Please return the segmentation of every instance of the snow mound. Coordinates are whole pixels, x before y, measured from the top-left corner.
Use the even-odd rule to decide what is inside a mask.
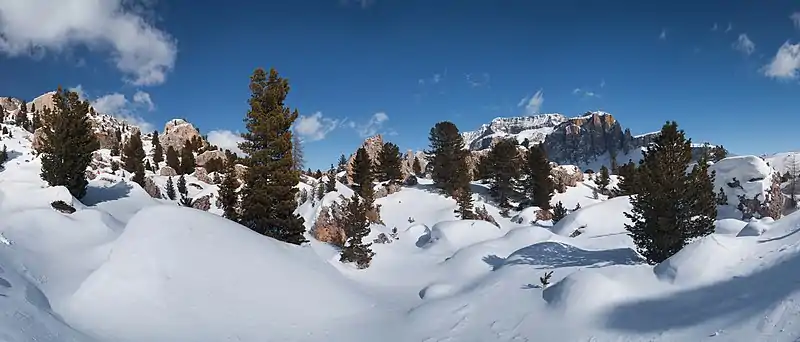
[[[105,339],[117,341],[220,341],[227,340],[250,341],[281,340],[281,336],[360,312],[372,306],[334,268],[320,260],[310,248],[289,245],[259,235],[239,225],[218,216],[195,210],[173,206],[155,206],[141,210],[128,223],[124,231],[116,241],[106,263],[89,276],[75,293],[64,314],[72,324]],[[323,302],[325,310],[310,309]]]
[[[737,235],[738,237],[747,236],[760,236],[770,229],[771,225],[774,221],[771,217],[767,217],[762,219],[753,219],[749,222],[741,229]]]
[[[430,238],[426,246],[444,246],[453,250],[456,250],[484,241],[498,238],[503,236],[503,232],[497,227],[488,222],[479,220],[461,220],[457,221],[446,221],[437,223],[431,229]]]
[[[736,206],[739,202],[739,196],[744,195],[752,199],[755,195],[760,195],[759,199],[762,201],[766,199],[766,194],[770,189],[772,182],[771,176],[774,170],[763,160],[756,156],[748,155],[724,158],[709,168],[717,173],[714,182],[715,192],[722,188],[726,195],[729,205]]]
[[[613,303],[623,300],[628,296],[626,286],[595,270],[580,270],[569,275],[560,281],[544,289],[542,296],[547,303],[567,315],[586,315],[598,312]]]
[[[625,265],[632,265],[640,263],[641,259],[635,251],[629,248],[625,248],[601,250],[594,251],[581,249],[572,245],[560,242],[552,242],[548,241],[529,246],[516,251],[509,256],[504,262],[501,267],[505,267],[515,265],[531,265],[542,266],[546,268],[585,267],[597,267],[622,264]]]
[[[624,225],[632,223],[624,214],[624,212],[630,212],[632,207],[628,196],[620,196],[609,200],[587,206],[569,214],[552,227],[552,231],[556,234],[564,236],[571,236],[576,230],[582,233],[575,238],[580,239],[587,239],[603,237],[607,237],[619,239],[619,246],[631,246],[632,242],[628,236]]]
[[[455,287],[449,284],[436,283],[425,287],[419,293],[419,297],[422,299],[436,299],[445,297],[451,295],[456,292]]]
[[[742,240],[729,236],[712,234],[687,245],[677,253],[654,267],[653,271],[659,279],[672,283],[686,285],[693,285],[710,282],[726,278],[730,273],[730,269],[739,264],[745,259],[742,252],[745,248]]]
[[[715,223],[715,233],[719,234],[730,235],[737,235],[748,223],[737,219],[727,218],[724,219],[718,220]]]

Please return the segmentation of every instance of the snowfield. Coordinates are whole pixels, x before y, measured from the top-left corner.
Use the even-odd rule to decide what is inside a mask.
[[[485,207],[498,223],[456,220],[454,200],[437,194],[429,180],[377,200],[384,225],[373,225],[369,241],[397,227],[397,240],[372,246],[377,255],[366,271],[339,263],[336,248],[313,239],[304,246],[288,245],[262,236],[216,215],[215,205],[209,212],[177,206],[173,201],[151,198],[143,189],[119,176],[105,174],[90,182],[88,196],[79,203],[62,187],[47,187],[39,178],[40,161],[32,155],[26,132],[10,127],[15,138],[2,138],[11,156],[0,176],[0,341],[120,341],[124,342],[225,341],[485,342],[502,341],[798,341],[800,332],[800,212],[778,219],[755,219],[745,223],[732,214],[718,220],[716,233],[695,241],[660,265],[644,264],[623,227],[629,220],[622,214],[631,208],[628,197],[592,197],[593,181],[587,180],[553,197],[572,212],[558,223],[535,221],[535,208],[502,217],[482,184],[473,184],[475,207]],[[719,187],[735,178],[742,181],[741,193],[763,192],[772,169],[757,157],[731,157],[715,165]],[[326,194],[322,200],[304,203],[297,209],[310,229],[322,206],[352,195],[352,191],[339,182],[336,192]],[[53,210],[49,204],[58,199],[73,204],[77,211],[67,215]],[[216,187],[187,176],[202,187],[191,192],[192,197],[215,193]],[[547,287],[539,279],[551,272]],[[314,184],[300,183],[301,188],[312,189]],[[166,178],[155,178],[162,187]]]

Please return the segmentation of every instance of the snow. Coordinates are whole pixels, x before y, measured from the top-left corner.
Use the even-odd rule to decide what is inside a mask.
[[[750,199],[758,196],[759,201],[764,201],[772,185],[772,175],[775,172],[762,158],[750,155],[748,156],[737,156],[725,158],[711,165],[710,170],[715,172],[714,188],[716,193],[722,188],[727,198],[728,206],[735,208],[739,203],[739,197],[743,195]],[[740,212],[737,216],[741,216]]]
[[[739,220],[737,215],[721,215],[712,234],[694,241],[659,265],[643,262],[625,228],[631,205],[628,197],[593,196],[594,182],[587,179],[554,196],[551,203],[561,202],[571,212],[557,223],[536,221],[536,208],[513,210],[503,218],[484,184],[472,183],[474,206],[486,208],[500,226],[481,221],[457,220],[455,200],[440,194],[428,179],[379,199],[382,224],[373,224],[368,241],[397,227],[397,240],[371,245],[376,254],[370,267],[363,271],[339,262],[337,248],[313,239],[304,246],[288,245],[262,236],[222,218],[214,204],[209,212],[176,206],[174,201],[151,198],[121,172],[102,170],[80,202],[61,187],[48,187],[39,178],[40,160],[32,155],[26,133],[10,125],[14,138],[2,137],[11,157],[0,175],[0,341],[110,341],[133,342],[203,341],[387,341],[484,341],[660,341],[796,341],[800,336],[800,273],[800,211],[777,219]],[[774,170],[756,156],[730,157],[712,166],[717,173],[716,189],[735,178],[741,182],[743,195],[763,191]],[[301,204],[297,211],[311,228],[322,208],[352,195],[352,190],[337,181],[335,191]],[[215,195],[218,187],[187,175],[191,197]],[[49,207],[57,199],[73,204],[77,212],[63,215]],[[307,178],[297,187],[310,190],[323,180]],[[550,284],[544,288],[538,279],[551,271]],[[167,178],[156,176],[153,180],[162,187]]]

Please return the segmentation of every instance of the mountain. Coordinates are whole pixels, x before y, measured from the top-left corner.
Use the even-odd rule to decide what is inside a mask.
[[[532,143],[537,144],[542,142],[548,134],[552,133],[555,127],[569,120],[563,114],[541,114],[537,115],[523,117],[495,118],[488,124],[484,124],[477,131],[463,132],[462,136],[468,149],[473,151],[477,151],[490,148],[494,142],[502,139],[511,138],[516,139],[521,144],[526,138]]]

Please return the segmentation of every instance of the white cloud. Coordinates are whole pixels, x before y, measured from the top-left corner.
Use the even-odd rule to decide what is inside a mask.
[[[0,0],[0,52],[12,56],[40,56],[47,51],[59,53],[64,52],[75,46],[84,46],[93,50],[110,49],[111,58],[118,70],[122,72],[129,83],[141,86],[162,84],[166,79],[166,74],[173,69],[177,53],[176,40],[169,35],[150,24],[138,12],[129,10],[130,6],[122,6],[143,2],[138,0],[23,0]]]
[[[235,153],[240,156],[246,156],[239,147],[238,144],[244,140],[240,134],[233,132],[229,130],[215,130],[208,132],[207,139],[209,143],[217,146],[223,150],[227,149]]]
[[[340,4],[343,5],[355,4],[359,5],[362,9],[365,9],[375,4],[375,0],[340,0]]]
[[[717,31],[719,29],[718,25],[719,24],[715,22],[711,29],[711,31]]]
[[[118,93],[111,93],[98,98],[91,102],[91,104],[98,113],[110,115],[127,122],[132,125],[138,126],[143,132],[150,132],[154,130],[155,126],[148,122],[143,118],[137,114],[138,110],[143,104],[138,101],[130,102],[125,95]]]
[[[526,115],[533,115],[538,113],[542,105],[544,100],[543,95],[543,91],[540,89],[533,95],[529,97],[525,97],[518,102],[518,107],[524,107]]]
[[[133,95],[133,101],[136,103],[143,105],[147,107],[148,111],[153,111],[155,108],[155,106],[151,99],[150,94],[146,92],[140,90],[136,90],[138,91]]]
[[[347,126],[354,129],[362,138],[373,136],[379,133],[384,134],[388,133],[381,133],[384,123],[389,120],[389,116],[384,112],[378,112],[373,114],[367,122],[363,124],[356,124],[355,122],[351,121],[347,123]],[[396,135],[396,132],[393,134]],[[392,132],[390,129],[390,133]]]
[[[662,29],[661,34],[660,32],[659,39],[661,40],[665,40],[667,37],[667,33],[666,29]]]
[[[784,79],[796,79],[800,71],[800,43],[796,44],[790,44],[787,40],[780,48],[770,63],[763,68],[764,75],[771,78]]]
[[[732,31],[733,28],[732,23],[729,22],[727,27],[725,31],[723,32],[727,33],[731,31]]]
[[[584,97],[592,97],[601,98],[600,94],[595,93],[595,92],[579,88],[575,88],[572,92],[574,95],[578,95]],[[600,87],[604,86],[604,82],[602,82]]]
[[[747,55],[749,55],[753,53],[755,49],[755,45],[752,40],[751,41],[747,35],[743,33],[744,34],[740,34],[737,40],[733,45],[733,48]]]
[[[790,17],[790,18],[793,22],[794,26],[799,29],[800,29],[800,12],[794,12]]]
[[[575,94],[579,94],[583,91],[579,88],[575,88],[572,93]]]
[[[321,112],[317,112],[309,116],[301,115],[296,123],[294,128],[295,132],[305,140],[312,141],[316,141],[324,139],[326,135],[338,127],[340,123],[338,119],[325,118]]]
[[[471,74],[466,74],[466,79],[468,83],[471,87],[477,87],[488,86],[490,81],[490,74],[485,72],[477,75]]]
[[[80,99],[84,100],[88,99],[87,98],[86,94],[81,84],[78,85],[74,87],[68,88],[69,91],[77,93]]]
[[[602,79],[600,84],[600,88],[604,88],[606,84],[605,80],[603,79]]]

